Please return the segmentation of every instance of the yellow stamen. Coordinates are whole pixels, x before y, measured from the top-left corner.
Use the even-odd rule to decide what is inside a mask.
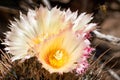
[[[55,51],[57,52],[53,55],[56,60],[58,60],[62,59],[63,55],[63,52],[59,50],[57,51]]]
[[[69,59],[68,54],[65,50],[61,49],[57,49],[59,50],[53,50],[48,53],[48,64],[53,67],[55,68],[59,68],[65,65],[65,64],[68,60]]]

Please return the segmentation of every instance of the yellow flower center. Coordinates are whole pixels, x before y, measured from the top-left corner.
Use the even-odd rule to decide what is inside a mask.
[[[62,59],[63,53],[63,52],[59,50],[57,51],[56,51],[54,55],[53,55],[56,60],[58,60]]]
[[[65,50],[61,49],[57,49],[59,50],[53,50],[48,53],[48,61],[49,65],[55,68],[59,68],[65,65],[65,64],[68,60],[69,59],[68,54]]]

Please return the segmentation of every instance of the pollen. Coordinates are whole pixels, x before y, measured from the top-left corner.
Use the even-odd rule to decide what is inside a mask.
[[[59,49],[57,50],[53,50],[49,52],[48,58],[48,62],[50,66],[56,68],[60,68],[66,64],[64,63],[67,63],[69,58],[68,55],[68,54],[65,50]]]
[[[58,60],[62,59],[63,55],[63,52],[59,50],[57,51],[55,51],[57,52],[53,55],[56,60]]]

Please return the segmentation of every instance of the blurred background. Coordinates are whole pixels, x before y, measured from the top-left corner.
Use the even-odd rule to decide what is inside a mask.
[[[112,35],[120,38],[120,0],[49,0],[49,2],[51,5],[51,7],[57,6],[62,8],[60,9],[66,9],[70,8],[70,10],[75,11],[77,10],[79,14],[83,12],[92,13],[94,17],[95,18],[91,21],[97,23],[99,27],[97,27],[100,32],[106,34]],[[20,11],[25,14],[26,14],[29,8],[33,9],[37,8],[41,5],[44,5],[45,7],[44,1],[46,0],[0,0],[0,39],[3,40],[5,36],[2,34],[9,30],[8,28],[9,22],[9,20],[14,20],[14,18],[19,18],[19,13]],[[105,41],[95,38],[93,38],[92,43],[96,48],[96,58],[101,54],[105,52],[106,50],[110,49],[104,56],[102,59],[102,61],[104,61],[111,58],[112,57],[114,57],[108,64],[106,67],[110,67],[116,63],[116,65],[112,68],[120,77],[120,46],[116,46],[109,43],[110,42]],[[111,77],[113,76],[107,76],[106,79],[107,80],[115,80]],[[2,49],[5,47],[2,45],[0,45],[0,48]],[[107,75],[109,74],[105,74]]]

